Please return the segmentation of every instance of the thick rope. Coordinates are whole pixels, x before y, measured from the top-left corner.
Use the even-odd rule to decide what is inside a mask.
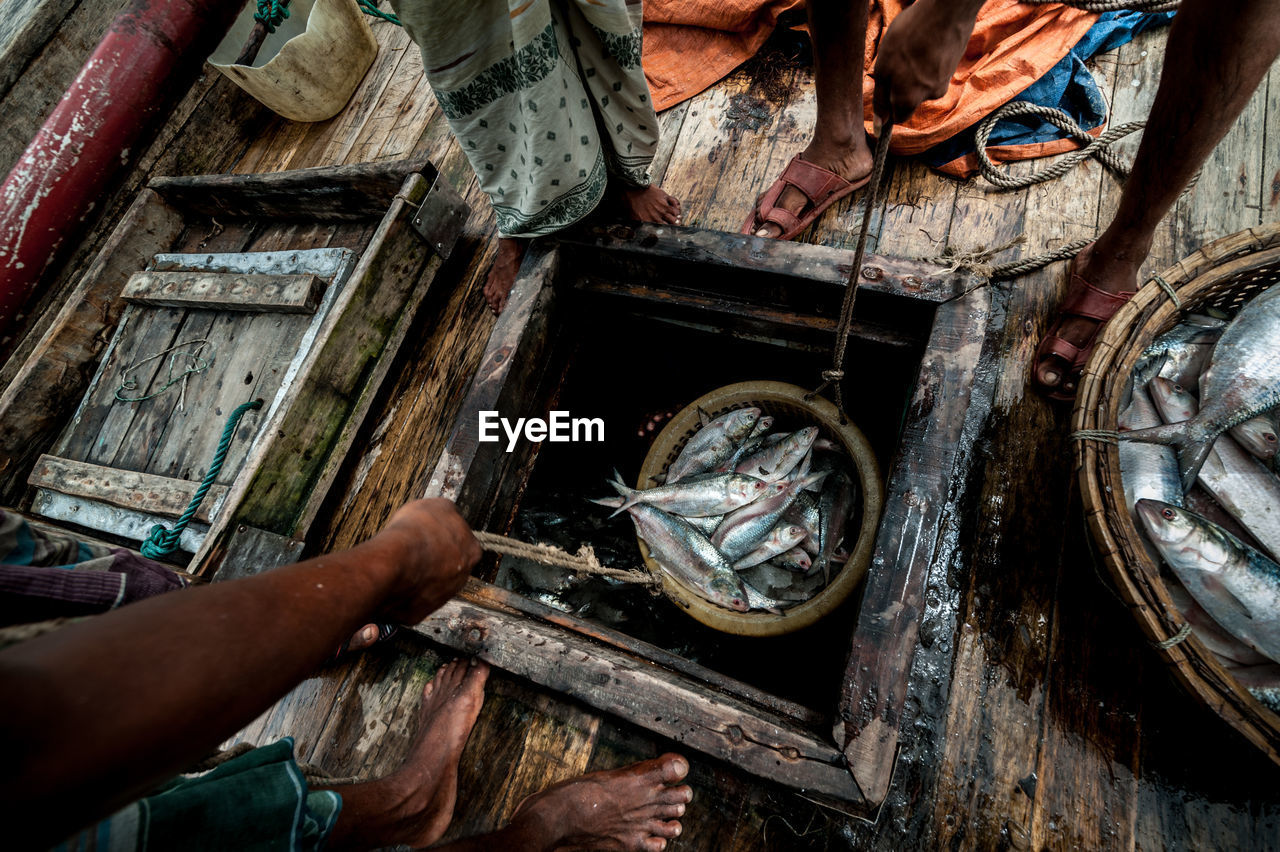
[[[1022,0],[1029,5],[1063,5],[1082,10],[1099,13],[1127,10],[1149,12],[1164,12],[1176,10],[1180,4],[1180,0]]]
[[[290,16],[290,11],[287,5],[287,0],[258,0],[257,11],[254,16],[255,20],[261,22],[266,28],[269,33],[274,33],[279,25]]]
[[[1111,146],[1126,136],[1145,127],[1145,121],[1129,122],[1108,130],[1096,138],[1091,136],[1063,111],[1024,101],[1011,101],[992,113],[980,123],[975,132],[976,151],[982,176],[991,183],[1003,190],[1020,189],[1061,177],[1085,159],[1093,157],[1123,177],[1128,175],[1129,167],[1110,150]],[[1012,176],[1005,173],[991,160],[987,152],[989,138],[998,122],[1020,115],[1035,115],[1058,126],[1085,146],[1065,155],[1046,168],[1026,176]]]
[[[373,0],[357,0],[357,4],[364,13],[370,16],[385,20],[399,26],[404,26],[396,15],[384,12],[377,7]]]
[[[582,545],[575,556],[560,548],[545,544],[532,544],[485,531],[473,531],[484,550],[501,555],[508,555],[531,560],[543,564],[638,585],[657,587],[661,585],[661,580],[645,571],[612,569],[601,564],[590,545]]]
[[[807,400],[820,394],[829,386],[834,387],[835,403],[843,424],[848,422],[842,395],[843,368],[846,349],[861,272],[872,215],[881,189],[892,133],[892,124],[885,124],[882,128],[875,150],[874,161],[867,192],[864,198],[864,213],[856,245],[854,258],[847,282],[833,348],[831,368],[821,373],[822,382],[815,390],[805,396]]]
[[[1071,433],[1069,437],[1072,441],[1092,440],[1117,445],[1122,433],[1113,430],[1091,429],[1082,429]]]
[[[1156,647],[1162,650],[1169,650],[1182,642],[1192,634],[1192,625],[1188,622],[1183,624],[1182,628],[1173,636],[1158,643],[1154,643]]]
[[[141,554],[147,558],[156,559],[166,556],[177,548],[182,533],[199,508],[222,467],[241,418],[248,411],[262,408],[263,401],[259,399],[239,405],[229,417],[221,439],[205,476],[186,509],[172,529],[167,529],[161,524],[154,525],[140,548]]]

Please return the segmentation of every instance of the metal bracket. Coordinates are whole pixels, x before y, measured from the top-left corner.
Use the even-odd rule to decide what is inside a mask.
[[[448,258],[470,215],[470,208],[443,176],[437,173],[434,181],[421,202],[412,220],[412,226],[432,248],[441,259]]]

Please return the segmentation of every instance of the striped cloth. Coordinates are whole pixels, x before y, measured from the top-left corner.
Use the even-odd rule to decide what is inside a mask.
[[[112,816],[64,841],[55,849],[70,852],[105,850],[112,852],[144,852],[154,850],[265,852],[269,850],[321,850],[341,812],[342,796],[332,791],[310,791],[294,759],[292,738],[249,751],[200,776],[178,778],[147,797],[129,805]]]
[[[127,549],[90,544],[33,528],[20,515],[0,509],[0,625],[5,625],[100,613],[137,600],[184,587],[187,581],[173,571]]]
[[[439,0],[392,0],[396,12],[422,53],[426,78],[495,211],[502,237],[532,237],[556,232],[590,214],[602,200],[610,178],[638,187],[649,186],[648,169],[657,147],[658,125],[641,63],[641,6],[639,0],[475,0],[462,3]]]

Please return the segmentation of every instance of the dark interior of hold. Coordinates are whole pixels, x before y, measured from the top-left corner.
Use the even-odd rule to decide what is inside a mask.
[[[794,339],[793,328],[778,328],[770,338],[767,318],[746,330],[700,323],[697,310],[676,310],[664,301],[569,292],[559,326],[559,357],[547,369],[560,371],[564,380],[551,407],[581,418],[601,418],[606,425],[603,443],[543,443],[517,504],[511,533],[520,540],[552,543],[574,553],[583,543],[592,545],[603,564],[619,568],[643,568],[633,527],[626,513],[609,520],[610,511],[587,500],[614,494],[606,482],[615,469],[632,484],[651,443],[669,417],[706,392],[743,380],[776,380],[813,388],[830,360],[830,332],[807,341]],[[564,571],[506,557],[488,579],[535,600],[627,634],[824,715],[832,713],[859,607],[860,591],[812,627],[780,637],[747,639],[706,628],[664,597],[655,597],[643,588],[597,579],[568,579]],[[844,393],[850,416],[871,442],[885,476],[899,439],[902,420],[916,378],[928,325],[898,327],[893,344],[851,337],[848,349]],[[892,331],[890,316],[918,318],[932,308],[915,300],[877,295],[873,310]],[[519,411],[518,416],[540,416],[538,411]]]

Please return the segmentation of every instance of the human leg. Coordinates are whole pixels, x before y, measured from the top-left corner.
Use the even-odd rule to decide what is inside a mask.
[[[868,8],[866,0],[809,0],[807,5],[814,55],[817,113],[813,139],[799,157],[854,184],[864,181],[870,174],[873,159],[865,135],[862,87]],[[802,218],[811,206],[805,194],[793,186],[785,186],[775,205]],[[744,226],[744,232],[775,238],[784,233],[781,225],[755,219]]]
[[[1206,0],[1185,0],[1174,20],[1166,47],[1166,62],[1140,146],[1112,222],[1073,269],[1079,279],[1108,294],[1135,291],[1140,269],[1150,249],[1156,228],[1243,109],[1280,51],[1280,0],[1242,0],[1227,11]],[[1078,372],[1102,322],[1096,318],[1064,315],[1040,344],[1033,378],[1041,387],[1069,397],[1075,393]],[[1055,337],[1065,343],[1082,354],[1072,359],[1048,353]]]
[[[481,708],[488,668],[483,662],[459,660],[443,665],[424,689],[419,714],[418,731],[400,770],[374,782],[328,787],[342,796],[343,808],[330,837],[330,848],[367,848],[398,845],[426,846],[438,841],[451,820],[456,799],[458,767],[462,751]]]
[[[553,850],[617,850],[621,852],[659,852],[682,831],[679,821],[693,795],[689,786],[679,784],[688,773],[688,762],[678,755],[670,754],[615,770],[594,773],[553,786],[528,798],[520,805],[508,826],[490,835],[463,840],[437,847],[448,852],[473,852],[501,847],[519,852],[549,852]]]

